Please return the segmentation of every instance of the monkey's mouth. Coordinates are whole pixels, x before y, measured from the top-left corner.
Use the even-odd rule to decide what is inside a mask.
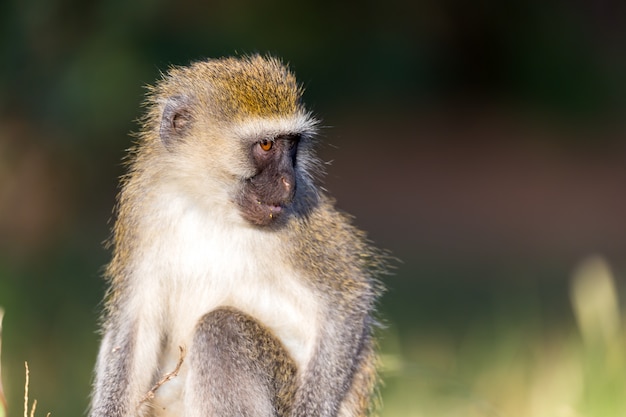
[[[284,214],[286,210],[286,205],[278,203],[269,203],[258,200],[254,204],[255,207],[246,213],[244,209],[244,217],[245,217],[254,224],[262,226],[272,224]]]
[[[256,203],[259,204],[263,211],[267,213],[270,218],[273,218],[281,214],[285,208],[285,206],[281,204],[270,203],[266,203],[259,201]]]
[[[268,225],[274,223],[279,218],[283,217],[288,210],[289,202],[266,202],[253,195],[248,194],[246,197],[238,199],[237,202],[241,213],[244,218],[251,223],[260,226]]]

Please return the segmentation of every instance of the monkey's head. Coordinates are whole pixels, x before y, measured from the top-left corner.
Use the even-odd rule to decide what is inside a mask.
[[[316,198],[311,175],[317,160],[313,154],[312,145],[316,122],[301,104],[302,89],[291,72],[278,59],[255,56],[240,58],[229,58],[198,62],[190,66],[171,69],[151,91],[148,101],[149,110],[141,136],[140,148],[145,147],[144,164],[160,164],[158,177],[186,196],[208,204],[208,208],[220,215],[219,209],[229,205],[223,213],[231,213],[234,206],[242,219],[256,226],[275,225]]]

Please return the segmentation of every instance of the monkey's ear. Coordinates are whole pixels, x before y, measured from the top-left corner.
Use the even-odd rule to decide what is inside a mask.
[[[190,109],[191,107],[190,98],[182,96],[174,96],[167,99],[162,115],[160,129],[160,137],[166,147],[170,146],[185,135],[192,125],[193,119]]]

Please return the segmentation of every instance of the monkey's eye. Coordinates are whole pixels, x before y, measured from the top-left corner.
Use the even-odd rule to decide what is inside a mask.
[[[263,151],[267,151],[271,150],[273,146],[273,142],[269,140],[265,139],[260,142],[259,141],[259,145]]]

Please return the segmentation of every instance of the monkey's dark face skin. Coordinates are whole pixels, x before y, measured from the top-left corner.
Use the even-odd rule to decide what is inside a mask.
[[[252,162],[256,169],[256,173],[251,177],[245,180],[242,191],[237,201],[243,218],[255,225],[262,226],[273,224],[285,216],[293,200],[297,184],[296,179],[295,168],[298,143],[300,139],[296,134],[268,139],[262,139],[254,143],[250,151]]]

